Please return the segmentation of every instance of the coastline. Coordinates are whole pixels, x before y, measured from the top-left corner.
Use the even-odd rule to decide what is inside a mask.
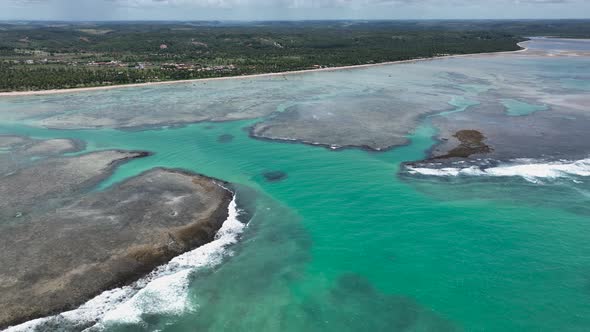
[[[318,72],[324,72],[357,69],[398,64],[412,63],[435,60],[480,56],[490,55],[509,54],[526,52],[529,49],[524,45],[527,41],[516,44],[523,49],[512,51],[508,51],[477,53],[448,55],[424,58],[418,58],[407,60],[392,61],[368,64],[309,69],[271,73],[266,73],[246,75],[191,79],[155,82],[136,83],[128,84],[78,88],[42,90],[34,91],[20,91],[0,92],[0,97],[8,97],[31,96],[61,94],[87,92],[115,89],[144,87],[160,85],[180,84],[206,82],[222,80],[241,79],[247,79],[267,77],[272,77],[288,75],[295,75]]]

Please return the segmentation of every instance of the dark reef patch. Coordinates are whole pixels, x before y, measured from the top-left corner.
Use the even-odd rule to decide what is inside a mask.
[[[264,178],[269,182],[278,182],[283,180],[287,178],[288,177],[287,173],[286,173],[282,171],[268,171],[263,173]]]
[[[459,145],[451,150],[446,154],[439,156],[433,157],[432,159],[464,158],[470,157],[471,155],[478,154],[488,153],[492,151],[492,148],[485,144],[486,137],[480,132],[476,130],[461,130],[452,135],[459,141]]]
[[[219,136],[218,135],[217,141],[220,143],[227,143],[232,142],[235,137],[233,135],[229,134],[224,134]]]
[[[352,273],[348,273],[340,276],[330,290],[323,294],[318,294],[318,298],[310,299],[303,304],[302,322],[307,326],[302,326],[300,330],[311,331],[425,331],[450,332],[459,330],[454,324],[428,308],[423,306],[411,298],[405,296],[385,294],[378,291],[367,279],[360,275]],[[330,320],[332,317],[342,317],[337,321]]]

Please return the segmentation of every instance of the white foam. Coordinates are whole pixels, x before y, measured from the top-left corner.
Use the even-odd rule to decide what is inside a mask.
[[[409,174],[419,174],[431,176],[484,176],[507,177],[518,176],[536,184],[541,179],[570,178],[574,176],[590,176],[590,158],[575,161],[539,162],[528,159],[519,159],[509,163],[493,167],[485,168],[474,166],[462,168],[454,167],[439,168],[407,167]]]
[[[239,212],[234,196],[228,207],[228,217],[216,235],[214,241],[176,257],[167,264],[159,267],[148,275],[131,285],[106,291],[74,310],[62,313],[58,315],[34,320],[6,329],[5,332],[16,332],[43,331],[51,324],[62,326],[71,326],[78,330],[91,327],[99,330],[113,323],[142,323],[142,316],[148,314],[168,314],[177,315],[197,308],[192,307],[188,295],[188,290],[191,272],[200,267],[219,265],[224,257],[232,253],[227,247],[237,242],[239,234],[243,232],[245,225],[238,220]]]

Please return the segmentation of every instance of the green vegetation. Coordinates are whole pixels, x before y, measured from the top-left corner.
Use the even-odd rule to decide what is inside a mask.
[[[521,36],[546,34],[579,37],[590,36],[590,21],[424,21],[310,21],[306,22],[263,22],[247,23],[177,22],[60,23],[56,22],[0,23],[0,91],[52,89],[226,76],[372,63],[445,55],[517,50],[517,42],[524,40]]]

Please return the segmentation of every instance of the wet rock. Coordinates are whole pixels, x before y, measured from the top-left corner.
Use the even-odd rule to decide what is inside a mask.
[[[460,144],[451,150],[446,154],[432,158],[435,159],[460,158],[466,158],[472,155],[477,154],[483,154],[491,152],[492,148],[485,144],[486,137],[480,132],[476,130],[460,130],[452,136],[457,139]]]

